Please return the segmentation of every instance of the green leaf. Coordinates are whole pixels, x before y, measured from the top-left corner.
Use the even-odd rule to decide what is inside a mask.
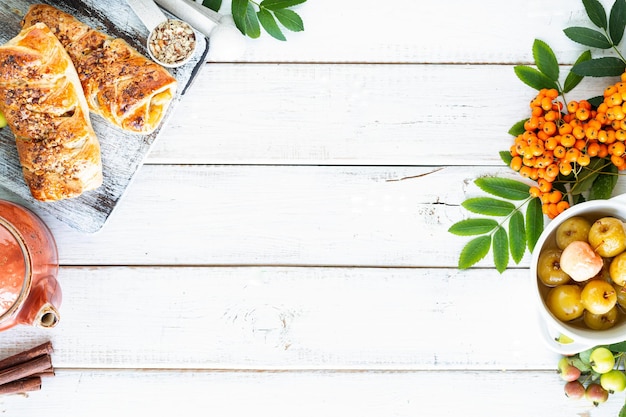
[[[495,196],[510,200],[523,200],[529,197],[530,186],[522,182],[515,180],[505,178],[493,177],[481,177],[474,181],[476,185],[484,191]]]
[[[214,11],[218,12],[221,7],[222,3],[222,0],[202,0],[202,5]]]
[[[537,90],[540,90],[544,88],[553,89],[558,89],[557,83],[549,78],[544,74],[538,70],[534,68],[527,66],[523,65],[519,65],[514,67],[514,71],[520,80],[529,86]]]
[[[462,204],[464,208],[474,213],[493,216],[505,216],[510,214],[516,207],[510,202],[487,197],[477,197],[465,200]]]
[[[611,197],[618,180],[618,169],[612,164],[608,164],[597,177],[590,188],[589,196],[589,200],[608,199]]]
[[[578,173],[576,182],[570,191],[573,195],[577,195],[582,193],[590,189],[593,183],[606,163],[605,159],[597,158],[593,158],[588,166],[583,169]]]
[[[623,37],[624,31],[626,27],[626,0],[616,0],[612,7],[610,12],[609,23],[609,34],[614,45],[616,45],[620,43]]]
[[[604,34],[596,30],[584,27],[571,27],[564,29],[565,35],[573,41],[591,47],[603,49],[608,49],[612,47],[612,43],[607,38]]]
[[[489,251],[491,244],[491,236],[482,236],[473,239],[467,243],[462,250],[459,258],[458,267],[460,269],[466,269],[472,266],[485,257]]]
[[[588,102],[595,108],[597,108],[604,100],[604,96],[602,95],[598,95],[600,96],[595,96],[587,99]]]
[[[535,39],[532,50],[536,66],[541,72],[553,81],[558,81],[559,75],[559,67],[558,62],[554,53],[547,43],[538,39]]]
[[[274,17],[270,11],[262,7],[257,13],[258,20],[267,33],[276,39],[283,41],[287,40],[284,35],[278,26]]]
[[[570,70],[565,80],[563,90],[564,93],[567,93],[574,89],[582,80],[584,77]],[[591,51],[587,50],[580,55],[574,64],[575,65],[592,59]]]
[[[460,236],[469,236],[478,235],[482,234],[489,233],[497,227],[498,227],[498,222],[492,219],[466,219],[458,222],[454,224],[449,228],[448,232]]]
[[[603,77],[610,76],[619,76],[624,72],[626,65],[622,60],[614,57],[604,57],[600,58],[597,58],[582,62],[577,64],[572,67],[572,71],[583,76]]]
[[[624,341],[622,342],[614,343],[607,346],[607,348],[613,352],[626,352],[626,341]]]
[[[264,8],[266,9],[275,11],[276,10],[288,8],[303,3],[307,0],[263,0],[260,4],[260,8]]]
[[[231,11],[234,22],[236,26],[242,34],[246,35],[247,33],[246,20],[247,12],[249,4],[249,0],[232,0],[231,7]]]
[[[282,25],[289,30],[295,32],[304,31],[304,25],[302,20],[300,16],[295,12],[291,10],[285,9],[279,9],[274,11],[275,16]]]
[[[626,404],[624,405],[623,405],[619,412],[617,417],[626,417]]]
[[[246,35],[254,39],[260,37],[260,27],[256,12],[252,3],[248,3],[246,14],[244,22],[246,30]]]
[[[514,124],[509,130],[508,133],[515,137],[519,135],[524,133],[525,131],[524,125],[527,120],[530,120],[528,119],[523,119]]]
[[[511,151],[500,151],[499,154],[500,157],[503,162],[508,166],[511,164],[513,157],[510,152]]]
[[[583,0],[583,4],[588,16],[593,23],[600,28],[605,29],[607,28],[606,12],[604,8],[601,3],[597,0]]]
[[[493,256],[494,260],[494,264],[498,272],[503,273],[506,269],[508,265],[509,258],[508,241],[507,233],[503,227],[499,226],[493,236],[492,245]]]
[[[528,248],[531,253],[534,249],[536,244],[544,228],[544,217],[541,206],[541,201],[537,198],[533,198],[528,202],[526,213],[526,239]]]
[[[526,249],[526,235],[524,225],[524,217],[520,211],[516,211],[511,217],[509,221],[509,245],[511,256],[517,265],[522,259]]]

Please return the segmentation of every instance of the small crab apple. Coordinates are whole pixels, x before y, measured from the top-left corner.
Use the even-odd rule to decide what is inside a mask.
[[[583,282],[597,275],[602,269],[604,265],[603,259],[586,241],[572,241],[563,251],[560,258],[560,268],[574,280],[578,282]]]
[[[575,216],[564,221],[556,230],[556,240],[557,246],[561,249],[565,249],[572,241],[588,241],[588,236],[591,226],[591,222],[583,217]]]
[[[594,382],[589,384],[586,388],[585,397],[590,401],[596,406],[607,401],[608,400],[609,392],[603,388],[600,384]]]
[[[615,363],[615,359],[614,355],[608,348],[604,347],[596,347],[591,353],[589,357],[590,364],[593,370],[594,371],[600,374],[606,373],[613,369]]]
[[[575,366],[571,363],[567,357],[560,358],[558,365],[557,370],[561,378],[565,381],[569,382],[577,380],[581,375],[581,371]]]
[[[564,387],[564,391],[566,396],[571,399],[578,400],[576,399],[581,399],[585,397],[586,390],[583,384],[578,380],[574,380],[566,383]]]
[[[593,279],[586,283],[581,292],[581,302],[586,310],[592,313],[601,315],[609,312],[617,303],[617,294],[615,289],[612,284],[601,279]]]
[[[614,369],[610,371],[601,375],[600,379],[600,383],[602,387],[610,393],[614,393],[624,391],[626,388],[626,374],[622,370]]]
[[[624,223],[619,219],[614,217],[605,217],[595,221],[592,225],[589,231],[588,240],[591,246],[603,257],[613,257],[626,250],[626,231],[624,227]]]

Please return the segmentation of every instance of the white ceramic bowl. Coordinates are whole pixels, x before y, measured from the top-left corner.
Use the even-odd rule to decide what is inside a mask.
[[[596,330],[586,329],[570,324],[561,321],[552,315],[544,302],[543,295],[548,291],[547,287],[540,283],[537,277],[537,265],[539,256],[543,249],[556,246],[555,238],[556,228],[566,220],[575,216],[583,216],[592,221],[602,217],[610,216],[619,218],[626,222],[626,194],[607,200],[593,200],[575,205],[563,212],[548,224],[540,236],[533,252],[530,270],[530,277],[534,297],[539,310],[541,325],[546,342],[551,349],[563,354],[576,353],[597,345],[626,341],[626,318],[622,317],[622,321],[609,330]],[[556,340],[561,333],[574,341],[566,344]]]

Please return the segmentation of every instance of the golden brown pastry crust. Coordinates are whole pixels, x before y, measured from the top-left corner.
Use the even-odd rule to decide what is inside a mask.
[[[99,144],[89,118],[89,112],[76,71],[67,53],[59,41],[45,24],[41,23],[23,29],[15,38],[0,47],[0,109],[6,117],[10,128],[14,134],[24,177],[34,198],[43,201],[52,201],[74,197],[100,186],[102,182],[102,169]]]
[[[38,22],[42,22],[49,26],[68,52],[77,70],[90,110],[100,115],[118,127],[133,132],[147,134],[155,130],[162,120],[175,94],[177,82],[175,78],[164,68],[141,54],[122,39],[114,38],[93,29],[78,20],[71,15],[48,5],[36,4],[31,7],[21,22],[24,28]]]

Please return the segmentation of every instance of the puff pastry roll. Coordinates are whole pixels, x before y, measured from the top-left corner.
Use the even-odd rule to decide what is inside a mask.
[[[102,167],[99,143],[90,121],[88,108],[77,73],[66,51],[50,29],[43,22],[23,29],[17,36],[0,47],[0,107],[16,140],[17,149],[25,180],[34,198],[43,201],[52,201],[75,197],[86,191],[99,187],[102,182]]]
[[[67,51],[78,73],[90,110],[122,129],[136,133],[149,134],[158,127],[175,95],[177,83],[175,78],[164,68],[141,54],[122,39],[111,37],[88,26],[69,14],[49,5],[37,4],[31,7],[21,22],[24,28],[41,21],[49,26]]]

